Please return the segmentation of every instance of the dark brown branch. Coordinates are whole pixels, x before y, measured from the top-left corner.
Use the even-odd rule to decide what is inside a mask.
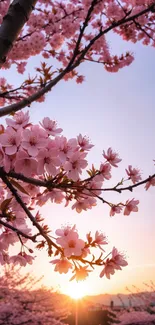
[[[37,186],[43,187],[47,187],[47,185],[48,181],[44,181],[29,177],[29,178],[25,176],[22,174],[16,173],[12,171],[8,172],[10,173],[6,173],[4,172],[8,177],[15,178],[15,179],[23,181],[23,182]]]
[[[10,6],[8,11],[6,15],[4,16],[3,21],[0,27],[0,67],[2,66],[6,59],[6,57],[13,45],[13,43],[17,38],[22,28],[28,19],[37,1],[38,0],[14,0]]]
[[[0,220],[0,224],[9,229],[10,229],[16,233],[18,234],[16,235],[20,235],[28,239],[29,239],[34,242],[36,241],[36,236],[34,235],[35,236],[30,236],[25,233],[24,233],[20,230],[9,224],[5,222],[1,219]],[[1,214],[0,213],[0,218],[5,218],[5,216]]]
[[[146,184],[146,183],[154,178],[155,178],[155,174],[151,175],[153,176],[150,176],[146,179],[142,181],[132,185],[126,186],[128,187],[121,187],[119,188],[115,187],[111,188],[95,189],[92,188],[88,190],[92,191],[114,191],[120,193],[123,191],[126,191],[127,190],[131,192],[133,191],[133,189],[141,185]]]
[[[147,37],[153,41],[154,41],[154,40],[147,31],[143,28],[142,27],[139,23],[134,20],[133,20],[138,30],[139,28]]]
[[[68,68],[73,64],[78,54],[81,41],[84,34],[84,32],[86,28],[91,17],[91,15],[96,4],[97,4],[97,0],[93,0],[91,5],[88,11],[87,15],[83,24],[82,28],[80,28],[80,31],[79,36],[77,40],[76,45],[74,50],[73,55],[69,63]]]
[[[155,174],[152,175],[148,177],[148,178],[142,181],[132,185],[125,187],[115,188],[115,187],[110,189],[109,187],[109,189],[107,188],[103,189],[103,191],[115,191],[119,193],[122,193],[120,192],[128,190],[132,192],[134,188],[135,188],[141,185],[146,184],[146,183],[154,178],[155,178]]]
[[[115,191],[119,193],[120,193],[127,190],[131,191],[135,188],[141,185],[145,184],[152,179],[155,178],[155,173],[144,180],[143,180],[135,184],[127,186],[128,187],[122,187],[118,188],[118,186],[117,186],[110,188],[104,188],[100,189],[92,188],[87,188],[85,183],[89,184],[89,183],[96,175],[93,177],[88,178],[79,182],[81,184],[77,185],[73,183],[67,184],[58,184],[52,183],[52,180],[44,181],[33,178],[29,178],[21,174],[16,173],[11,171],[12,172],[6,173],[3,169],[3,172],[6,176],[14,178],[18,180],[22,180],[23,182],[28,183],[33,185],[47,188],[50,187],[60,189],[75,189],[80,190],[86,189],[90,191]]]

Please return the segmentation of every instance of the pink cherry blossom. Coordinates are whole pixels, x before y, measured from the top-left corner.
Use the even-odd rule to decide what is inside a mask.
[[[39,149],[44,148],[46,143],[44,138],[40,136],[42,135],[41,130],[37,127],[34,126],[31,130],[27,129],[23,131],[23,140],[21,144],[21,147],[22,145],[23,149],[26,149],[29,155],[34,157],[38,155]]]
[[[117,167],[119,166],[117,165],[122,159],[119,158],[118,153],[117,153],[113,151],[112,152],[112,148],[110,148],[106,151],[108,152],[106,154],[104,150],[103,151],[103,156],[112,166]]]
[[[56,233],[57,236],[63,237],[68,236],[69,233],[74,232],[75,232],[76,228],[76,225],[72,226],[74,227],[68,226],[62,227],[61,229],[57,229],[55,233]]]
[[[109,277],[115,273],[115,270],[122,270],[121,266],[122,267],[129,265],[128,264],[126,260],[124,259],[124,255],[119,253],[117,249],[114,247],[112,251],[112,257],[111,259],[107,258],[106,263],[105,261],[104,267],[100,274],[100,277],[103,277],[104,275],[109,279],[111,278]]]
[[[64,164],[64,168],[67,173],[68,177],[75,181],[77,181],[79,178],[79,174],[82,174],[82,169],[84,169],[87,165],[88,164],[86,160],[84,158],[86,157],[86,153],[78,152],[76,152],[72,154],[72,155],[69,159],[69,161]]]
[[[25,259],[28,264],[32,265],[33,261],[35,258],[32,256],[25,253],[22,254],[22,255]]]
[[[14,245],[17,241],[18,243],[18,238],[17,234],[12,231],[8,229],[6,229],[0,236],[0,241],[1,239],[3,243],[4,242],[7,246],[8,248],[9,246],[10,245]]]
[[[15,220],[13,220],[13,224],[14,226],[24,230],[24,231],[28,231],[26,229],[26,216],[24,212],[22,211],[17,210],[16,212],[14,209],[15,216]]]
[[[34,259],[35,258],[31,256],[26,254],[27,253],[20,253],[17,255],[11,256],[10,259],[10,263],[13,263],[15,265],[26,266],[28,264],[32,264],[32,262]]]
[[[76,78],[76,82],[79,84],[83,83],[84,79],[85,79],[84,76],[81,75]]]
[[[59,171],[59,169],[55,167],[58,166],[60,166],[60,160],[57,156],[58,154],[57,150],[54,149],[48,150],[45,148],[40,150],[37,156],[38,164],[37,168],[38,174],[42,174],[46,171],[49,174],[53,176],[55,176]]]
[[[122,209],[122,206],[117,206],[114,205],[111,207],[110,214],[111,217],[114,216],[117,212],[118,214],[121,213]]]
[[[13,196],[12,199],[10,203],[10,207],[12,210],[13,211],[22,211],[23,213],[23,210],[21,206]],[[23,193],[23,192],[19,190],[19,193],[21,194],[19,194],[21,198],[24,203],[24,204],[29,205],[31,201],[31,199],[29,195],[25,193]]]
[[[17,64],[17,71],[21,74],[23,74],[25,72],[25,68],[27,64],[27,62],[21,62]]]
[[[8,249],[8,243],[3,240],[3,238],[0,238],[0,252],[2,252]]]
[[[56,259],[51,261],[50,263],[55,264],[56,264],[54,270],[60,273],[60,274],[65,273],[65,274],[68,273],[69,269],[72,269],[73,266],[72,265],[66,258],[61,258],[63,259]]]
[[[91,252],[89,248],[85,247],[82,249],[81,259],[82,258],[86,258],[88,254],[91,254]]]
[[[65,196],[61,190],[59,189],[52,189],[51,192],[50,190],[48,194],[47,192],[46,198],[51,200],[51,202],[56,202],[54,203],[60,204],[63,200],[65,197]]]
[[[10,155],[6,156],[8,155],[4,155],[3,163],[4,169],[7,173],[10,171],[14,164],[15,158],[14,160],[13,156]]]
[[[5,252],[0,252],[0,264],[2,265],[6,265],[4,264],[9,263],[9,258],[8,254],[4,253]]]
[[[80,133],[78,137],[77,136],[78,143],[80,147],[82,150],[86,150],[87,151],[91,149],[94,145],[90,144],[89,140],[90,142],[89,137],[88,139],[85,135],[84,138]]]
[[[25,113],[22,111],[15,113],[13,117],[13,119],[9,118],[6,118],[6,121],[7,125],[15,129],[18,129],[22,127],[23,128],[28,125],[29,119],[29,113],[28,111]]]
[[[100,170],[101,174],[103,177],[103,179],[109,180],[111,177],[111,167],[109,163],[105,163],[100,165]]]
[[[36,174],[37,170],[37,161],[33,158],[30,157],[26,151],[22,150],[21,150],[17,153],[16,160],[14,166],[16,172],[18,173],[22,173],[26,176],[31,176],[32,174]]]
[[[151,186],[155,186],[155,177],[151,179],[146,183],[145,188],[147,191],[150,187]]]
[[[128,265],[127,261],[126,261],[124,256],[123,254],[118,252],[118,250],[114,247],[112,251],[112,259],[115,264],[115,268],[118,269],[122,270],[121,269],[121,267],[127,266]]]
[[[0,138],[1,144],[5,149],[5,153],[8,155],[12,155],[16,153],[21,142],[21,131],[19,130],[16,132],[12,127],[8,127],[4,133],[0,135]]]
[[[47,131],[47,133],[53,136],[57,135],[57,134],[62,132],[62,129],[61,128],[57,128],[57,122],[52,120],[47,117],[45,117],[42,122],[43,123],[40,123],[43,128]]]
[[[139,200],[135,200],[133,199],[129,201],[128,199],[126,202],[126,206],[124,211],[124,215],[129,215],[133,210],[133,212],[137,212],[138,210],[138,209],[137,205],[139,204]]]
[[[115,266],[112,260],[107,259],[107,260],[105,264],[103,269],[100,274],[100,278],[101,278],[105,275],[109,280],[111,278],[109,277],[115,273]]]
[[[86,211],[89,209],[92,209],[93,206],[96,206],[97,202],[96,204],[96,199],[90,197],[83,199],[81,198],[79,199],[73,204],[72,209],[77,209],[75,210],[79,213],[83,211],[83,210]]]
[[[92,196],[96,196],[95,195],[99,196],[102,192],[100,189],[102,188],[103,181],[103,177],[102,175],[98,175],[96,176],[91,180],[89,182],[87,186],[87,189],[89,190],[84,190],[83,193],[87,194],[89,196],[90,191],[89,193],[90,189],[91,191]]]
[[[128,167],[128,170],[126,169],[127,174],[132,181],[134,185],[137,181],[138,183],[141,179],[141,177],[139,169],[133,168],[132,167],[130,164]]]
[[[102,233],[101,233],[98,231],[96,231],[95,234],[95,238],[94,243],[97,244],[100,249],[103,250],[103,247],[102,249],[101,245],[105,245],[108,244],[106,236]]]
[[[78,238],[78,236],[77,232],[69,232],[67,236],[63,237],[61,237],[57,238],[57,243],[63,247],[64,249],[64,254],[66,257],[70,257],[72,255],[80,256],[82,253],[82,249],[84,248],[85,244],[86,243],[82,240]]]
[[[34,197],[37,196],[40,192],[40,188],[35,186],[36,185],[30,184],[26,184],[28,185],[24,185],[26,186],[24,187],[27,193],[30,193],[28,194]]]
[[[56,137],[55,140],[56,147],[58,148],[59,152],[59,156],[62,163],[64,163],[68,157],[69,159],[70,155],[71,157],[73,153],[74,152],[78,149],[77,145],[77,140],[73,138],[74,139],[69,139],[67,142],[67,138],[63,136],[59,137]]]

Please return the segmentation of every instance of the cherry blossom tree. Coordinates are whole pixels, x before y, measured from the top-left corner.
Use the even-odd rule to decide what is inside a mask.
[[[155,185],[155,174],[142,179],[139,169],[129,165],[122,177],[115,186],[105,186],[106,182],[111,179],[112,168],[117,168],[121,160],[118,154],[111,148],[103,151],[101,165],[88,167],[87,155],[93,146],[88,138],[79,134],[76,138],[68,139],[61,134],[62,129],[58,127],[56,122],[46,117],[38,125],[29,120],[29,112],[20,110],[37,101],[44,102],[46,94],[60,81],[72,79],[81,84],[85,77],[80,74],[79,68],[80,64],[89,61],[101,64],[108,72],[116,72],[120,69],[131,64],[134,58],[132,53],[128,52],[119,56],[110,52],[107,36],[110,32],[117,33],[124,41],[141,42],[145,45],[155,46],[154,36],[155,10],[155,1],[149,0],[131,0],[126,1],[110,0],[85,0],[63,1],[40,0],[36,1],[29,0],[0,0],[0,63],[2,69],[8,70],[15,66],[18,74],[23,74],[23,84],[13,85],[3,77],[0,78],[0,116],[13,115],[6,118],[6,123],[0,126],[0,205],[0,258],[1,264],[12,263],[21,265],[32,264],[35,257],[34,250],[39,249],[46,249],[56,272],[65,273],[72,269],[73,274],[72,279],[83,280],[96,265],[101,267],[100,277],[106,276],[108,278],[118,270],[127,265],[126,257],[114,247],[111,252],[105,253],[104,247],[107,243],[106,236],[98,231],[93,234],[87,232],[85,239],[81,239],[75,226],[67,226],[56,230],[55,236],[48,227],[48,217],[42,217],[40,207],[47,202],[59,204],[65,202],[65,207],[71,204],[73,209],[79,213],[84,210],[92,209],[96,205],[98,200],[109,207],[110,216],[121,213],[127,216],[132,212],[138,212],[139,201],[134,198],[125,201],[111,202],[105,199],[106,192],[132,192],[136,187],[145,185],[146,190]],[[28,74],[26,78],[27,64],[36,55],[40,56],[41,63],[32,76]],[[10,255],[10,247],[16,243],[21,243],[21,248],[16,255]],[[98,251],[98,255],[92,255],[94,247]]]
[[[1,273],[4,275],[0,277],[0,324],[13,325],[29,324],[38,325],[48,324],[63,325],[62,321],[67,317],[68,313],[67,306],[65,301],[60,300],[59,294],[53,292],[49,289],[43,287],[34,289],[34,285],[40,285],[40,280],[33,277],[29,273],[22,275],[21,269],[10,265],[9,267],[5,267]]]
[[[126,305],[121,297],[119,297],[124,308],[123,309],[119,311],[115,311],[116,315],[117,321],[119,324],[126,325],[133,324],[138,325],[142,324],[145,325],[150,324],[155,324],[155,309],[153,305],[155,297],[155,286],[152,280],[150,283],[144,283],[145,287],[144,286],[145,290],[141,290],[134,285],[133,284],[133,289],[126,287],[126,289],[129,294],[130,307],[126,306]]]
[[[122,325],[131,325],[133,324],[138,325],[142,324],[145,325],[149,324],[151,325],[155,324],[155,315],[151,315],[151,314],[145,311],[126,311],[122,312],[118,319],[120,321],[119,324]],[[118,324],[118,321],[117,323],[114,324]]]

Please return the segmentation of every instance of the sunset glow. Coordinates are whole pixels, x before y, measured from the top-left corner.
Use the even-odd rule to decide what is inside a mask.
[[[66,294],[70,296],[71,298],[76,299],[80,299],[89,294],[89,289],[87,284],[85,283],[87,282],[71,282],[68,286],[67,291],[66,289]]]

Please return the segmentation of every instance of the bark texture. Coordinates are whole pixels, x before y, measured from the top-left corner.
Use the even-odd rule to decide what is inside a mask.
[[[4,16],[3,21],[0,27],[0,67],[2,66],[6,59],[6,57],[8,53],[12,47],[13,43],[16,39],[22,28],[28,19],[37,1],[38,0],[14,0],[10,6],[6,15]]]

